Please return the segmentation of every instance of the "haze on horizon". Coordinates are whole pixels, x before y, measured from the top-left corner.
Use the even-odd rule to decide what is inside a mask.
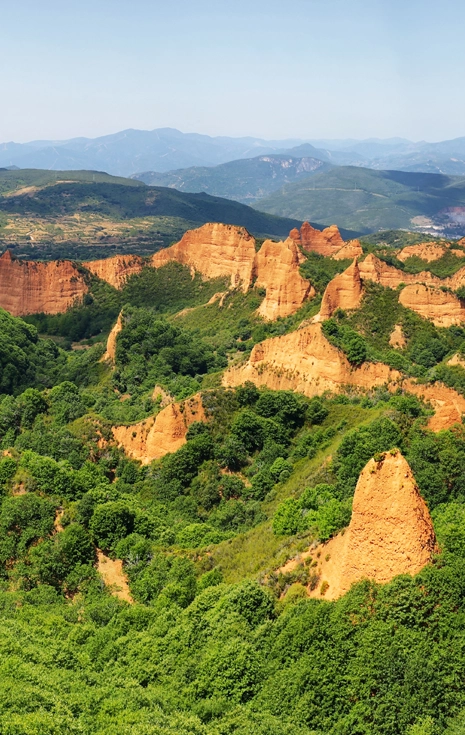
[[[2,7],[2,53],[0,87],[3,103],[0,124],[0,142],[101,136],[127,128],[150,129],[165,127],[211,135],[254,136],[270,139],[297,138],[357,138],[402,136],[414,140],[438,141],[462,136],[465,102],[461,93],[465,55],[462,33],[465,18],[465,7],[454,0],[444,0],[440,5],[430,0],[291,0],[285,5],[278,0],[235,0],[234,5],[218,0],[182,0],[169,4],[155,0],[71,0],[65,4],[57,0],[26,0],[20,5]]]

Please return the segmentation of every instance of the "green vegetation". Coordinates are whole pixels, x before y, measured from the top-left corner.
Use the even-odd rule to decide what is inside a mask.
[[[175,264],[131,278],[122,293],[94,279],[86,306],[55,317],[35,316],[25,321],[0,312],[0,731],[10,735],[114,735],[353,735],[450,735],[461,731],[465,714],[463,627],[465,612],[465,430],[462,426],[434,435],[425,426],[431,411],[414,396],[384,389],[308,398],[289,391],[273,391],[248,383],[233,390],[218,387],[224,366],[247,355],[257,341],[292,330],[318,310],[318,298],[287,319],[265,324],[255,313],[263,294],[257,291],[227,293],[222,304],[205,302],[226,284],[192,279],[187,268]],[[314,542],[326,540],[348,525],[357,477],[370,458],[397,447],[407,459],[431,511],[441,551],[417,577],[398,577],[385,586],[363,581],[337,602],[307,598],[305,586],[321,586],[311,556],[289,573],[278,570]],[[367,283],[361,308],[350,314],[339,311],[322,328],[355,366],[364,360],[383,360],[427,381],[441,379],[465,390],[465,369],[445,365],[450,354],[465,350],[465,332],[460,326],[440,330],[398,304],[397,292]],[[146,466],[128,458],[112,441],[111,426],[155,415],[160,403],[151,397],[156,383],[179,399],[201,391],[207,421],[191,423],[183,447]],[[101,362],[102,344],[75,352],[58,346],[108,328],[122,307],[124,328],[117,338],[115,368]],[[122,562],[133,604],[120,599],[102,582],[97,563],[99,551]],[[346,265],[311,255],[302,267],[321,293],[329,279]],[[388,341],[394,324],[401,324],[407,342],[403,350],[392,350]],[[39,337],[36,329],[53,333],[59,344]]]
[[[117,240],[119,252],[136,252],[138,244],[143,253],[153,252],[181,237],[186,230],[201,226],[207,222],[221,222],[245,227],[251,232],[259,236],[286,237],[292,228],[301,224],[299,220],[282,218],[259,212],[238,202],[211,196],[205,193],[191,194],[160,187],[148,187],[140,182],[90,171],[56,172],[36,170],[0,171],[0,244],[19,246],[21,255],[31,252],[29,234],[34,232],[35,258],[53,254],[50,245],[57,243],[61,257],[96,257],[89,254],[89,245],[111,246]]]
[[[317,173],[308,179],[289,184],[267,197],[257,201],[254,205],[257,209],[282,216],[292,217],[304,220],[311,218],[320,223],[333,224],[364,234],[379,230],[412,229],[414,217],[430,218],[436,224],[448,227],[447,215],[442,215],[441,211],[451,207],[463,207],[465,203],[465,182],[464,178],[437,174],[396,171],[379,171],[353,166],[339,166],[322,173]],[[454,236],[454,227],[450,225],[450,234]]]

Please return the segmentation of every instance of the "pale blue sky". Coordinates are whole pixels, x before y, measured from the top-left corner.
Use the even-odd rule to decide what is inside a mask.
[[[415,140],[439,140],[465,135],[464,50],[465,4],[457,0],[213,0],[23,0],[17,3],[3,1],[0,14],[0,141],[97,136],[128,128],[152,129],[165,126],[213,135],[254,135],[266,138],[371,137],[405,136]]]

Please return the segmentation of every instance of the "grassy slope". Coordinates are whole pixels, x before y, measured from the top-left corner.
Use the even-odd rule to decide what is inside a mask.
[[[311,218],[328,224],[335,223],[346,228],[367,232],[371,230],[409,228],[412,218],[422,215],[430,218],[446,207],[465,206],[465,179],[440,175],[392,171],[376,171],[363,168],[346,166],[332,169],[326,173],[317,174],[310,179],[288,185],[265,199],[259,200],[254,206],[264,211],[285,216],[306,219]]]
[[[325,481],[321,476],[325,465],[335,453],[345,433],[350,430],[369,423],[379,417],[386,410],[379,407],[368,409],[353,405],[332,405],[328,416],[322,424],[322,428],[336,425],[342,422],[346,423],[343,430],[338,432],[332,441],[318,451],[315,457],[309,460],[305,459],[298,462],[289,480],[276,486],[271,500],[264,503],[263,510],[268,517],[266,521],[247,532],[239,535],[216,546],[212,552],[214,563],[221,571],[226,582],[233,583],[245,578],[255,578],[266,574],[275,569],[297,553],[307,548],[309,544],[309,535],[289,537],[277,536],[272,533],[272,518],[278,504],[288,497],[298,497],[306,487],[311,486],[317,475],[320,482]]]

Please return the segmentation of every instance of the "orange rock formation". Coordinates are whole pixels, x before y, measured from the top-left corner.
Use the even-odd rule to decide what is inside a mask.
[[[284,242],[274,242],[270,240],[265,241],[256,256],[255,261],[256,287],[266,289],[266,295],[257,312],[266,320],[273,320],[279,317],[285,317],[297,311],[307,299],[315,296],[315,291],[309,282],[301,277],[298,267],[304,258],[293,240],[289,238]]]
[[[140,256],[134,255],[117,255],[107,259],[86,262],[83,264],[89,271],[115,288],[121,289],[124,285],[129,276],[141,272],[144,266],[144,261]]]
[[[416,283],[405,287],[401,292],[399,298],[399,302],[404,306],[411,309],[423,317],[432,321],[436,326],[443,327],[447,327],[458,324],[465,321],[465,309],[460,299],[453,294],[436,287]]]
[[[325,290],[321,304],[320,315],[321,320],[328,319],[339,308],[346,310],[352,310],[358,307],[362,298],[363,290],[357,259],[355,258],[353,263],[342,273],[339,274],[332,279]]]
[[[108,361],[114,363],[116,354],[116,342],[118,334],[122,331],[123,327],[122,316],[122,312],[120,312],[117,321],[111,330],[108,337],[107,341],[106,350],[101,360],[104,361]]]
[[[402,329],[401,325],[396,324],[390,336],[389,343],[393,348],[401,349],[405,346],[406,342]]]
[[[363,255],[363,250],[359,240],[352,240],[348,242],[339,250],[332,256],[334,260],[352,259]]]
[[[25,261],[14,258],[8,250],[0,257],[0,307],[17,316],[43,312],[49,314],[57,314],[65,311],[75,303],[80,302],[88,289],[81,274],[71,262],[66,260],[46,262]]]
[[[359,263],[360,273],[362,280],[369,280],[387,287],[395,289],[401,284],[420,283],[427,283],[439,285],[445,285],[445,282],[427,271],[423,271],[417,274],[410,274],[389,265],[372,254],[369,254],[364,261]]]
[[[395,455],[387,453],[383,461],[370,460],[360,475],[355,492],[351,521],[346,531],[320,547],[320,562],[316,569],[322,583],[328,583],[325,599],[335,599],[347,592],[353,583],[365,579],[372,579],[379,583],[387,583],[399,574],[416,574],[431,561],[432,555],[437,549],[433,526],[427,506],[420,494],[411,470],[403,456],[398,451]],[[309,593],[315,597],[321,597],[321,586]]]
[[[304,222],[301,227],[300,232],[297,228],[291,231],[290,236],[294,241],[302,246],[306,250],[316,252],[324,256],[333,256],[344,247],[345,243],[341,236],[337,226],[333,225],[321,231],[312,227],[309,222]]]
[[[398,260],[404,262],[409,258],[415,256],[427,262],[431,262],[440,259],[445,254],[448,249],[446,245],[436,243],[427,242],[405,247],[396,254]]]
[[[184,401],[170,404],[154,417],[145,420],[133,425],[112,427],[113,435],[118,445],[122,447],[128,456],[146,464],[180,448],[186,441],[187,430],[192,423],[206,420],[200,393]]]
[[[464,367],[465,369],[465,357],[458,353],[455,353],[447,362],[448,365],[453,366],[457,366]]]
[[[231,288],[241,286],[245,292],[251,286],[252,282],[255,258],[255,240],[244,228],[215,223],[211,223],[191,231],[186,232],[180,241],[172,246],[157,253],[151,258],[152,267],[160,267],[172,261],[176,261],[186,265],[197,271],[207,278],[230,277]]]
[[[349,385],[367,389],[400,379],[400,374],[381,363],[365,363],[359,368],[352,368],[343,353],[329,343],[322,333],[320,324],[310,324],[289,334],[269,339],[254,346],[248,361],[242,365],[230,368],[224,375],[223,384],[227,386],[238,386],[249,380],[260,386],[267,386],[272,389],[292,389],[310,397],[323,393],[326,390],[338,392]]]
[[[255,346],[248,361],[241,365],[232,367],[223,376],[223,385],[232,387],[240,385],[249,380],[259,386],[265,386],[275,390],[294,390],[310,397],[321,394],[327,390],[335,393],[342,392],[349,386],[366,389],[385,384],[391,391],[400,387],[430,403],[435,412],[427,426],[433,431],[447,429],[460,421],[465,412],[465,398],[452,389],[440,383],[424,385],[403,379],[400,373],[381,363],[365,363],[359,368],[352,368],[343,354],[329,343],[321,332],[321,324],[314,323],[284,336],[269,339]]]

